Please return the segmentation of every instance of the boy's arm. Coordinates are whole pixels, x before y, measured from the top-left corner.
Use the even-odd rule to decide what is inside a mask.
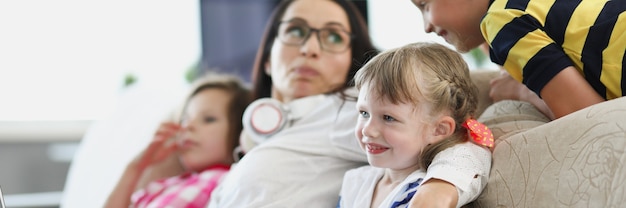
[[[493,62],[504,67],[517,80],[521,82],[540,95],[552,112],[555,118],[559,118],[563,116],[591,105],[604,101],[603,97],[598,95],[574,66],[576,65],[559,44],[560,41],[552,39],[552,37],[544,32],[544,28],[540,27],[542,20],[534,18],[526,12],[518,12],[514,9],[502,7],[491,7],[481,22],[481,30],[485,39],[491,46],[490,57]]]
[[[592,105],[598,103],[605,101],[590,85],[580,74],[574,67],[571,66],[564,69],[548,82],[541,91],[541,96],[554,114],[555,118],[559,118],[573,112]]]

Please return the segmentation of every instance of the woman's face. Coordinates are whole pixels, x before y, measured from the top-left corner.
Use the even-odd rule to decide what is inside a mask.
[[[352,52],[350,47],[346,50],[339,52],[332,52],[321,47],[319,37],[324,41],[337,41],[335,36],[325,37],[317,32],[312,32],[302,45],[286,44],[278,36],[273,43],[269,60],[265,65],[265,71],[272,79],[272,97],[284,102],[288,102],[295,99],[329,92],[339,87],[343,86],[351,63]],[[295,21],[314,29],[330,28],[335,29],[339,28],[351,34],[349,22],[346,12],[335,2],[327,0],[299,0],[294,2],[289,6],[280,21]]]
[[[232,163],[232,152],[229,145],[229,139],[228,131],[230,127],[229,123],[228,110],[230,100],[232,95],[222,89],[214,88],[209,88],[199,92],[189,100],[182,123],[183,131],[179,138],[180,158],[184,166],[189,170],[200,171],[209,166],[219,164],[228,164]]]

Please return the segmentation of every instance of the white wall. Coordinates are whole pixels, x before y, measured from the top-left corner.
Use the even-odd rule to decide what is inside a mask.
[[[184,87],[184,72],[198,60],[201,52],[199,7],[199,0],[174,1],[154,0],[106,0],[95,1],[73,0],[0,0],[0,105],[0,121],[29,120],[98,120],[111,113],[122,92],[124,74],[137,75],[139,87],[169,90],[174,89],[179,90]],[[383,50],[418,41],[432,41],[448,45],[443,39],[433,34],[424,34],[420,11],[408,0],[369,0],[370,31],[375,45]],[[471,68],[473,61],[467,58]]]
[[[368,0],[369,24],[372,38],[376,46],[382,49],[386,49],[398,47],[412,42],[425,41],[431,41],[443,44],[450,47],[452,47],[435,34],[425,34],[424,27],[420,11],[412,4],[410,0]]]
[[[199,0],[174,1],[152,0],[117,0],[95,1],[71,0],[1,0],[0,5],[0,76],[0,120],[88,120],[99,119],[111,112],[122,90],[124,74],[131,73],[139,77],[138,82],[142,87],[172,89],[184,85],[184,71],[193,65],[200,57]]]

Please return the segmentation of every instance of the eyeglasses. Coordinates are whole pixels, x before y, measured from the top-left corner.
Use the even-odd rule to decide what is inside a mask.
[[[322,50],[334,53],[338,53],[343,52],[350,48],[351,42],[353,35],[345,30],[341,25],[335,24],[331,24],[319,29],[309,27],[306,22],[295,20],[289,20],[287,21],[281,21],[278,27],[278,37],[285,45],[302,46],[307,41],[313,32],[316,32],[316,36]]]

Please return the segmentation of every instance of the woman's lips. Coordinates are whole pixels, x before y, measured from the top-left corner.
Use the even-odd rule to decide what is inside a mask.
[[[298,67],[294,69],[294,73],[295,73],[301,76],[306,77],[318,76],[319,74],[316,70],[310,67]]]

